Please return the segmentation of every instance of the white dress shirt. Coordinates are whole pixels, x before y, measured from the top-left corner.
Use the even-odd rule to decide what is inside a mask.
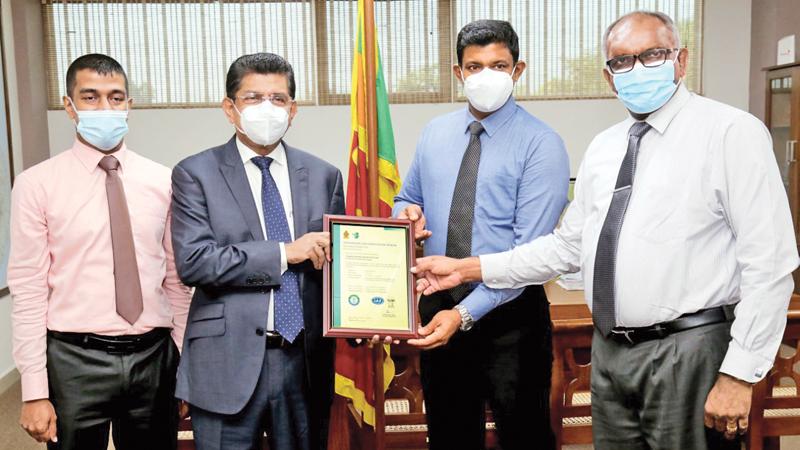
[[[269,169],[276,184],[282,200],[292,240],[295,240],[294,231],[293,213],[290,180],[284,145],[280,142],[277,147],[267,156],[273,159]],[[260,168],[253,163],[252,158],[261,156],[245,145],[237,138],[236,142],[255,203],[263,235],[269,239],[265,224],[262,199],[262,174]],[[266,330],[274,332],[274,298],[273,291],[270,291],[269,305]],[[288,264],[284,244],[280,242],[281,264],[281,274],[287,270]]]
[[[773,154],[770,135],[762,122],[745,112],[691,93],[682,84],[669,102],[645,120],[653,127],[641,141],[632,193],[619,238],[616,260],[616,324],[627,327],[648,326],[711,307],[738,303],[731,331],[732,338],[720,371],[751,383],[763,379],[772,365],[785,328],[787,309],[793,287],[791,273],[798,265],[798,255],[786,192]],[[512,288],[545,282],[559,274],[583,270],[586,300],[591,309],[594,266],[598,238],[611,201],[617,175],[627,147],[628,132],[635,119],[630,117],[599,134],[590,144],[578,174],[574,200],[569,206],[560,227],[553,233],[506,252],[480,257],[484,283],[493,288]]]

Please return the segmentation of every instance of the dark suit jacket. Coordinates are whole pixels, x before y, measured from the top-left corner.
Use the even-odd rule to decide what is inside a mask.
[[[253,393],[260,374],[265,350],[265,338],[256,332],[266,326],[270,290],[279,287],[281,282],[279,242],[264,239],[256,207],[235,142],[233,138],[224,145],[212,148],[181,161],[173,171],[172,237],[178,273],[185,284],[196,288],[189,313],[175,396],[205,410],[222,414],[234,414],[241,411]],[[341,172],[333,166],[312,155],[284,144],[291,186],[295,238],[299,238],[308,232],[322,231],[323,214],[345,214]],[[322,339],[322,274],[307,263],[288,267],[298,272],[305,327],[305,354],[312,421],[326,421],[333,391],[333,340]]]

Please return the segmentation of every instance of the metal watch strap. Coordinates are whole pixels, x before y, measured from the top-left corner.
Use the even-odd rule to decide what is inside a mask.
[[[459,304],[455,305],[454,309],[459,312],[461,317],[461,321],[460,330],[463,331],[468,331],[474,326],[474,321],[472,316],[465,306]]]

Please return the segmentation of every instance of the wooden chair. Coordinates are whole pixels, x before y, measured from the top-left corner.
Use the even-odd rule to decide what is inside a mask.
[[[554,322],[553,349],[554,356],[551,395],[551,417],[552,427],[556,437],[557,449],[563,445],[588,444],[592,442],[591,398],[590,389],[591,370],[590,355],[592,328],[591,322],[560,324]]]
[[[551,317],[553,324],[553,351],[554,355],[550,402],[551,414],[551,425],[556,437],[557,449],[564,444],[588,444],[592,443],[590,379],[591,374],[590,353],[593,330],[591,316],[583,296],[583,291],[567,291],[551,281],[544,286],[550,306]]]
[[[791,354],[779,353],[775,360],[774,366],[764,380],[754,386],[750,418],[750,429],[746,439],[747,450],[771,450],[780,448],[779,436],[800,435],[800,393],[797,388],[800,384],[800,373],[797,368],[800,363],[800,312],[794,307],[790,306],[787,325],[784,335],[784,344],[795,351]],[[797,299],[793,298],[792,303],[796,305]]]

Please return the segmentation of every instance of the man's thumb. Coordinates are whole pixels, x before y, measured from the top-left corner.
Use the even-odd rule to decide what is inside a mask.
[[[49,425],[47,433],[48,439],[54,443],[58,441],[57,434],[57,427],[56,425],[57,419],[55,415],[53,415],[50,419]]]
[[[434,321],[429,322],[426,326],[421,327],[418,329],[418,333],[422,336],[427,336],[431,334],[435,328],[435,326]]]

